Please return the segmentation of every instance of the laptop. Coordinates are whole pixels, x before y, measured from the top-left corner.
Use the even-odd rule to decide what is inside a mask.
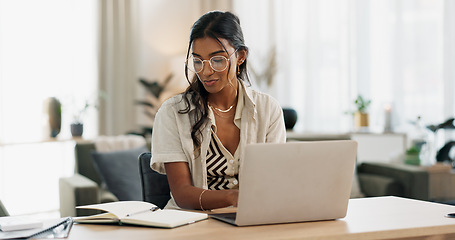
[[[267,143],[246,145],[244,159],[241,159],[239,178],[239,194],[237,212],[233,213],[210,214],[211,217],[238,226],[286,223],[311,221],[332,220],[342,218],[346,216],[355,166],[357,150],[357,142],[350,140],[335,141],[292,142],[277,144]]]

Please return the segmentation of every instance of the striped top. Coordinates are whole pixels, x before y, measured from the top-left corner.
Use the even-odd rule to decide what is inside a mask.
[[[219,139],[216,134],[212,128],[212,135],[208,151],[206,160],[207,166],[207,177],[208,189],[213,190],[218,190],[231,189],[238,188],[238,181],[239,159],[234,158],[230,152],[225,148]]]

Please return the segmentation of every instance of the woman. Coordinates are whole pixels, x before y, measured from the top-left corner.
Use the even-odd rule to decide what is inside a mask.
[[[249,82],[246,70],[248,49],[245,45],[239,20],[233,13],[215,11],[207,13],[195,22],[191,31],[185,73],[190,85],[185,92],[166,101],[160,108],[156,115],[152,137],[152,168],[158,172],[167,174],[172,197],[165,208],[180,208],[205,210],[237,205],[238,193],[238,176],[246,143],[284,142],[286,135],[282,111],[278,103],[269,96],[246,87],[243,82]],[[190,71],[195,74],[191,81],[189,75]]]

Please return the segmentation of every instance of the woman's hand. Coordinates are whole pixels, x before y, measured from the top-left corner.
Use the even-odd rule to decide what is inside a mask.
[[[231,206],[237,206],[238,198],[238,189],[222,190],[210,190],[203,193],[204,189],[193,186],[190,171],[187,162],[173,162],[171,163],[165,163],[165,168],[171,192],[178,206],[182,208],[193,209],[202,209],[206,210]]]
[[[229,206],[232,206],[237,207],[238,201],[238,193],[239,193],[238,189],[234,189],[230,190],[224,190],[228,192],[227,195],[227,197],[228,201],[232,204]]]

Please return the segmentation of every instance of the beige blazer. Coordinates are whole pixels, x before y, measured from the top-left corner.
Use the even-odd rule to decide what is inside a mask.
[[[196,158],[194,153],[193,142],[191,138],[192,115],[195,109],[194,106],[190,106],[190,110],[188,114],[180,114],[178,111],[185,108],[185,103],[182,99],[184,95],[180,94],[166,101],[160,108],[156,115],[152,135],[152,153],[151,166],[155,171],[165,174],[164,163],[173,162],[187,162],[191,173],[193,184],[196,187],[207,189],[207,181],[206,158],[208,148],[210,143],[211,125],[211,121],[207,121],[207,124],[202,128],[203,140],[201,146],[201,153]],[[286,133],[282,110],[279,104],[275,99],[268,95],[254,90],[244,85],[240,80],[240,90],[243,96],[243,108],[241,109],[240,128],[240,141],[239,145],[240,153],[240,169],[243,161],[245,145],[253,143],[281,143],[286,141]],[[165,208],[178,208],[171,194],[171,199]]]

